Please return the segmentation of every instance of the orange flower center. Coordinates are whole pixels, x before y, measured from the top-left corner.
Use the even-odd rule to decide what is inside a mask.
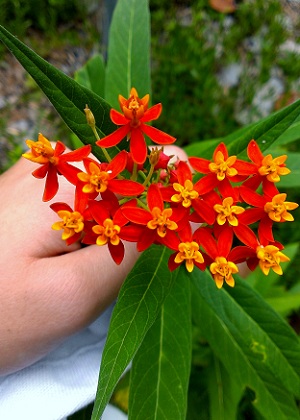
[[[174,190],[178,192],[178,194],[174,194],[171,198],[173,202],[177,203],[181,202],[184,207],[187,208],[191,206],[192,202],[192,200],[198,198],[199,195],[197,191],[192,188],[194,188],[193,183],[189,180],[185,180],[184,186],[178,183],[173,183],[173,186]]]
[[[293,210],[297,208],[299,204],[291,202],[287,202],[285,201],[287,194],[283,193],[275,195],[272,199],[272,202],[267,202],[264,207],[264,211],[269,214],[268,215],[270,219],[276,222],[285,221],[293,221],[294,217],[287,211],[289,210]]]
[[[96,191],[96,192],[101,193],[105,191],[106,191],[109,179],[109,173],[105,171],[101,171],[99,167],[95,164],[94,163],[90,163],[89,168],[89,174],[82,172],[77,175],[79,179],[85,183],[85,184],[82,190],[85,193],[92,193]]]
[[[118,235],[120,232],[121,228],[117,225],[114,224],[113,220],[112,220],[108,218],[103,221],[103,226],[99,225],[95,225],[92,229],[94,233],[98,235],[96,242],[97,245],[101,246],[106,244],[109,242],[113,245],[118,245],[120,241],[120,239]]]
[[[144,97],[140,99],[137,92],[135,88],[131,88],[130,95],[128,99],[125,98],[121,95],[119,95],[119,99],[120,105],[125,117],[131,121],[130,123],[131,127],[135,128],[140,125],[140,120],[143,116],[148,106],[149,99],[149,95],[145,95]]]
[[[290,173],[290,169],[286,168],[284,163],[288,156],[284,155],[283,155],[273,159],[271,154],[267,154],[262,161],[262,165],[258,170],[260,175],[265,176],[266,176],[269,181],[272,182],[279,182],[280,180],[280,176],[282,175],[286,175]]]
[[[76,233],[78,233],[82,231],[84,227],[84,219],[82,215],[77,211],[72,212],[65,210],[61,210],[57,212],[58,216],[63,220],[58,222],[57,222],[52,225],[52,229],[56,230],[60,230],[63,229],[62,238],[64,240],[68,239],[74,235]]]
[[[22,156],[26,158],[31,161],[43,164],[49,162],[55,165],[58,161],[58,158],[54,157],[54,150],[49,140],[39,133],[38,141],[26,140],[26,143],[30,150],[29,152],[23,154]]]
[[[237,156],[232,156],[225,160],[223,153],[220,151],[218,151],[215,156],[214,161],[209,164],[209,168],[211,172],[216,173],[218,180],[221,181],[227,176],[230,177],[237,175],[238,171],[234,168],[232,167],[235,163],[237,158],[235,157]]]
[[[235,283],[232,274],[234,274],[238,272],[238,268],[233,262],[229,261],[224,257],[217,257],[214,262],[210,265],[210,270],[214,278],[217,287],[220,288],[222,287],[224,280],[229,286],[233,287]]]
[[[281,252],[280,252],[278,247],[272,245],[262,246],[262,245],[257,247],[256,251],[257,257],[259,260],[259,265],[262,271],[267,276],[271,267],[276,274],[282,275],[282,269],[279,262],[285,262],[291,260]]]
[[[235,226],[239,225],[238,224],[238,220],[236,216],[234,215],[244,213],[244,208],[237,206],[233,205],[233,199],[232,197],[228,197],[223,200],[222,204],[216,204],[214,205],[214,209],[218,214],[217,218],[217,222],[219,225],[223,225],[227,220],[230,225]]]
[[[168,229],[172,230],[176,230],[178,226],[175,222],[170,220],[169,218],[171,217],[172,213],[172,209],[168,208],[161,211],[158,207],[154,207],[151,213],[152,213],[153,219],[151,220],[147,223],[147,227],[150,229],[157,229],[157,234],[162,238],[166,236],[167,230]]]
[[[178,248],[179,252],[176,255],[175,260],[174,258],[175,263],[180,264],[184,261],[185,261],[185,265],[188,272],[192,272],[194,267],[194,262],[203,263],[204,261],[203,257],[199,250],[199,246],[196,242],[192,241],[192,242],[183,242],[179,244]]]

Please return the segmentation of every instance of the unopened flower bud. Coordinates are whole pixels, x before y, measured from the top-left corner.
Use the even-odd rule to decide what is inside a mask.
[[[86,119],[89,126],[94,127],[96,126],[94,125],[96,125],[94,116],[92,112],[89,108],[87,104],[84,110],[84,111],[86,115]]]
[[[156,166],[159,161],[160,156],[161,152],[162,154],[163,148],[154,147],[153,149],[152,147],[149,157],[149,161],[152,166]]]

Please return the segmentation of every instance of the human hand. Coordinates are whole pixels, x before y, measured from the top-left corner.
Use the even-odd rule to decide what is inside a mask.
[[[97,318],[110,303],[116,298],[122,283],[138,258],[135,243],[125,243],[125,258],[119,266],[112,259],[107,248],[93,245],[82,249],[78,243],[68,246],[61,239],[61,232],[51,230],[51,225],[57,221],[57,215],[49,208],[49,204],[41,201],[44,187],[44,182],[29,175],[34,168],[31,162],[22,159],[0,177],[0,194],[2,198],[0,213],[2,225],[0,261],[1,273],[0,316],[1,320],[0,331],[0,375],[8,374],[32,364],[57,346],[63,339],[85,327]],[[61,176],[59,192],[51,202],[63,202],[73,206],[74,187]],[[188,159],[183,151],[175,146],[166,146],[163,151],[169,155],[176,155],[183,159]]]

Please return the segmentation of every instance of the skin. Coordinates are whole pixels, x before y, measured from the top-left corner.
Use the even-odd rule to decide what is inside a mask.
[[[50,226],[59,219],[49,207],[49,203],[63,201],[73,207],[73,195],[74,187],[60,176],[60,190],[51,202],[45,204],[41,199],[45,183],[30,175],[37,165],[22,158],[11,168],[0,176],[0,195],[2,199],[0,208],[1,232],[0,275],[1,288],[0,299],[0,375],[5,375],[19,370],[35,362],[52,350],[67,337],[89,325],[114,301],[125,278],[134,265],[139,255],[136,250],[134,243],[125,243],[125,258],[119,266],[114,263],[106,247],[92,246],[81,248],[78,243],[68,247],[61,239],[61,231],[53,231]],[[179,156],[182,160],[187,158],[183,151],[174,145],[163,148],[166,154]]]

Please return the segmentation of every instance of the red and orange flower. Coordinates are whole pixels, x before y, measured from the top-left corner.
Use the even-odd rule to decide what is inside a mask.
[[[113,123],[121,127],[112,133],[98,141],[97,140],[97,145],[104,148],[115,146],[123,140],[127,135],[127,139],[130,140],[130,152],[134,161],[138,164],[142,164],[145,162],[147,155],[147,148],[144,136],[145,134],[154,142],[161,145],[174,143],[176,139],[168,134],[145,123],[158,119],[162,111],[162,106],[160,103],[148,108],[149,100],[149,95],[145,95],[143,98],[139,98],[136,89],[132,88],[128,99],[119,94],[119,102],[123,114],[111,108],[110,117]]]
[[[77,162],[81,161],[89,155],[91,151],[91,146],[89,145],[84,146],[74,151],[65,153],[66,147],[64,144],[59,141],[56,144],[54,150],[49,140],[40,133],[37,140],[39,141],[27,140],[26,143],[30,150],[22,155],[25,158],[41,165],[39,168],[32,172],[33,176],[41,179],[46,177],[45,187],[43,197],[43,201],[49,201],[55,196],[59,188],[58,179],[58,175],[62,175],[70,182],[76,186],[77,181],[77,175],[80,171],[79,169],[68,163],[69,162]]]

